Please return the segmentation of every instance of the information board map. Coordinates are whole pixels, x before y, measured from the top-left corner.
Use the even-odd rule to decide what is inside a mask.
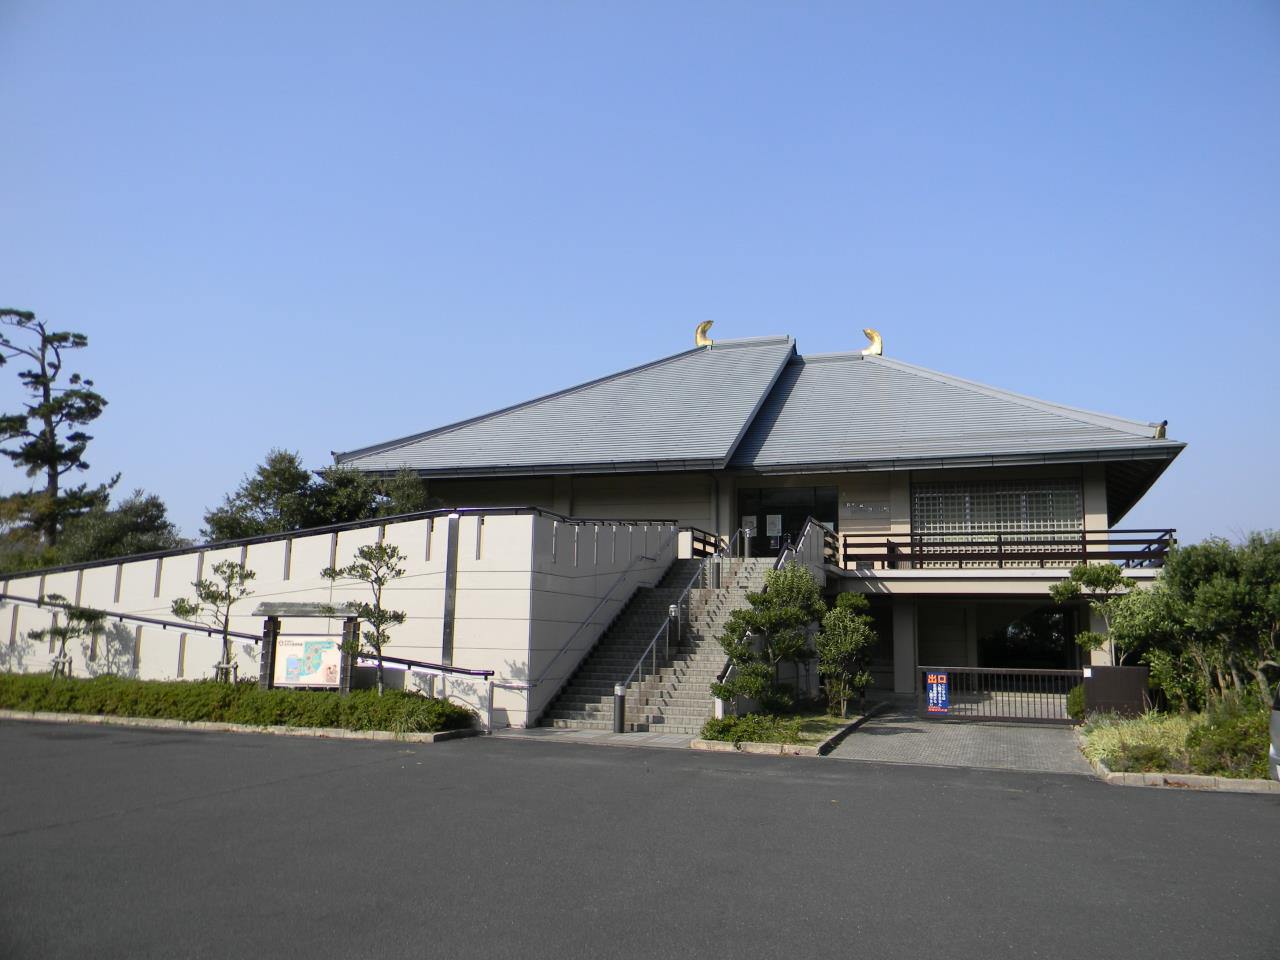
[[[274,683],[279,686],[337,687],[339,682],[340,661],[341,657],[337,641],[333,639],[321,639],[291,640],[282,636],[277,642]]]

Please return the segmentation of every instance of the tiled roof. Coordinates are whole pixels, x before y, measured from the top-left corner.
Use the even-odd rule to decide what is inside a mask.
[[[1136,455],[1171,456],[1184,444],[1155,438],[1156,425],[1052,404],[886,358],[839,354],[792,359],[731,460],[731,466],[765,471],[793,466],[846,465],[921,465],[933,460],[954,464],[961,461],[1078,459],[1084,453],[1099,459]]]
[[[409,469],[428,475],[526,474],[555,472],[716,469],[724,467],[788,359],[794,355],[794,342],[789,336],[746,340],[720,341],[474,419],[335,456],[338,463],[377,473]]]
[[[335,455],[337,462],[377,474],[409,469],[427,476],[607,472],[736,468],[764,472],[785,472],[789,469],[863,469],[1094,460],[1171,460],[1184,444],[1155,437],[1156,425],[1045,402],[887,358],[848,353],[799,357],[790,336],[718,342],[499,411],[409,437]]]

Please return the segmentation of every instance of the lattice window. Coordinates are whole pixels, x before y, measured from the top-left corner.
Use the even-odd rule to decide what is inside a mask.
[[[1018,544],[1021,549],[1035,549],[1036,543],[1043,543],[1045,552],[1061,550],[1061,534],[1083,530],[1083,509],[1080,483],[1072,480],[995,480],[975,482],[936,482],[913,485],[912,494],[912,537],[923,536],[930,544],[916,548],[922,553],[944,555],[952,551],[945,545],[949,543],[969,543],[969,548],[956,547],[954,551],[975,550],[985,553],[987,541],[992,544],[990,551],[995,554],[998,538],[1006,545]],[[1009,565],[1039,565],[1033,561]]]

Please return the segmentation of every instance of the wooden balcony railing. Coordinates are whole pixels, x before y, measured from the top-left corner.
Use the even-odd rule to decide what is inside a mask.
[[[1125,567],[1160,567],[1175,541],[1174,529],[1115,530],[1105,531],[971,531],[955,534],[859,534],[845,533],[841,535],[841,561],[845,568],[885,569],[972,568],[1028,568],[1069,567],[1082,562],[1113,562]]]

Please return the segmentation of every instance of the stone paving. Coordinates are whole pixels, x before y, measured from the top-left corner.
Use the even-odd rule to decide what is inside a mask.
[[[920,719],[913,711],[895,709],[876,717],[848,736],[829,756],[835,759],[1024,771],[1092,775],[1094,771],[1080,752],[1076,734],[1071,727],[981,722],[952,722]]]
[[[617,734],[608,731],[586,730],[544,727],[522,729],[518,728],[506,728],[495,732],[496,737],[509,739],[542,740],[554,742],[583,743],[612,746],[649,747],[688,749],[693,738],[687,735],[633,732]]]

